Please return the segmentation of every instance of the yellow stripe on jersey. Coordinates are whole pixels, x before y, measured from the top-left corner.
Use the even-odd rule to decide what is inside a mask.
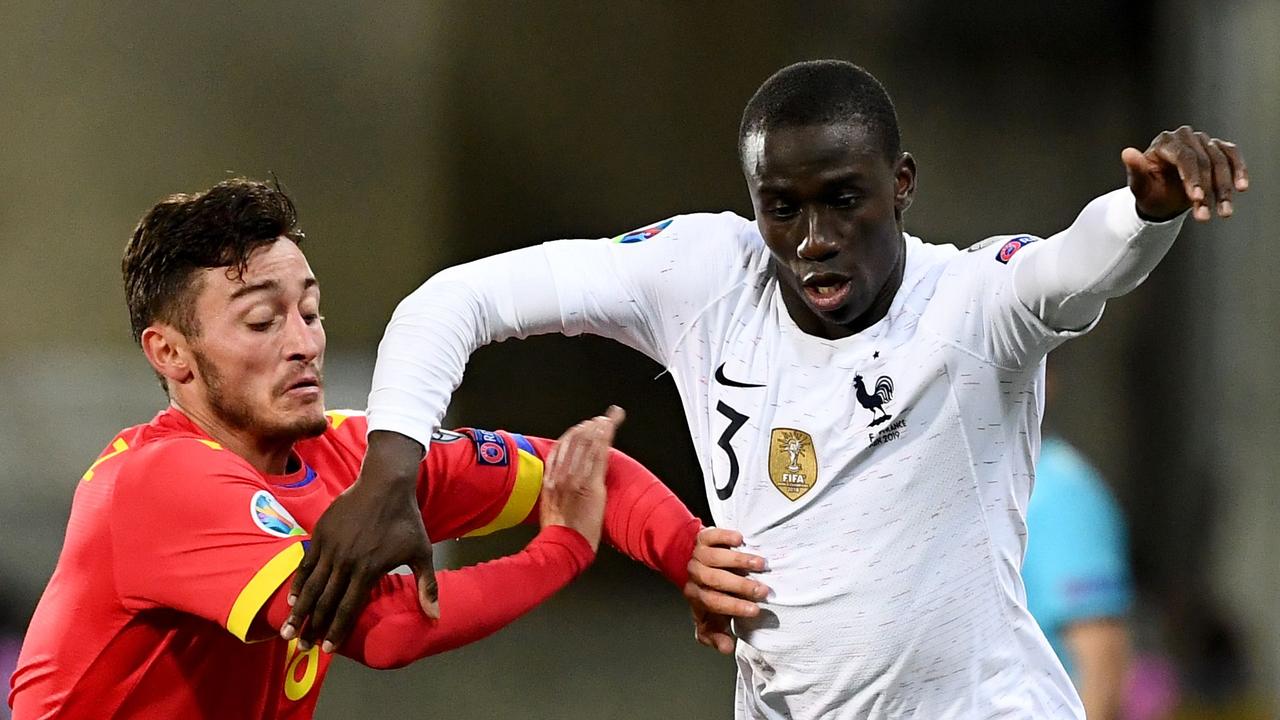
[[[112,451],[104,454],[94,461],[91,466],[82,476],[82,481],[85,482],[92,480],[95,468],[103,462],[129,449],[129,447],[125,440],[121,438],[116,438],[112,444]]]
[[[247,638],[252,622],[268,599],[297,568],[304,556],[304,551],[301,541],[292,543],[273,557],[259,569],[242,590],[235,601],[226,622],[227,630],[241,640],[247,642]]]
[[[335,430],[339,428],[341,424],[351,417],[358,416],[365,416],[364,412],[356,410],[347,410],[329,410],[324,413],[329,418],[331,428]]]
[[[211,440],[199,439],[198,441],[210,448],[214,450],[222,450],[223,446],[219,443],[215,441]]]
[[[527,517],[535,505],[541,490],[544,464],[538,457],[522,449],[517,449],[518,463],[515,483],[507,502],[497,516],[486,525],[465,534],[464,537],[481,536],[517,525]]]

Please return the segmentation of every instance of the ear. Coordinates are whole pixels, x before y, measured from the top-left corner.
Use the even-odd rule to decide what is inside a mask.
[[[143,332],[141,338],[141,347],[148,361],[160,376],[175,384],[181,384],[187,382],[194,376],[192,355],[186,337],[174,327],[166,324],[149,325]]]
[[[895,188],[895,211],[900,221],[902,215],[911,205],[916,188],[916,178],[917,168],[913,157],[908,153],[904,152],[900,156],[894,166]]]

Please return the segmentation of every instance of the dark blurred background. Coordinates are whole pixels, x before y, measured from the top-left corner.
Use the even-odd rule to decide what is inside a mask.
[[[920,188],[907,228],[931,242],[966,245],[992,234],[1023,231],[1047,235],[1067,225],[1088,199],[1125,182],[1119,153],[1183,122],[1241,143],[1255,186],[1229,222],[1189,228],[1157,272],[1133,295],[1111,305],[1097,331],[1053,354],[1062,386],[1047,421],[1097,463],[1127,512],[1138,588],[1140,649],[1171,657],[1182,677],[1181,717],[1265,717],[1280,694],[1280,482],[1279,300],[1273,278],[1280,250],[1265,228],[1280,224],[1273,193],[1280,125],[1280,3],[1273,0],[1031,3],[926,1],[773,3],[588,2],[274,3],[239,8],[234,4],[7,0],[0,9],[0,401],[0,624],[13,647],[57,558],[76,480],[118,428],[147,420],[165,401],[129,335],[118,268],[122,246],[138,217],[165,193],[200,190],[232,174],[279,178],[300,207],[308,255],[325,291],[330,406],[363,407],[377,341],[396,302],[440,267],[553,238],[612,236],[683,211],[751,210],[735,157],[736,128],[744,102],[767,76],[788,62],[819,57],[849,58],[878,75],[896,100],[906,147],[920,165]],[[318,717],[591,718],[731,717],[733,663],[695,644],[679,592],[613,555],[545,607],[488,640],[401,671],[377,673],[340,661],[325,686]],[[605,341],[556,337],[489,347],[477,354],[450,411],[450,422],[552,435],[612,402],[630,411],[619,445],[651,466],[703,517],[707,508],[674,388],[646,358]],[[519,548],[529,535],[439,545],[444,562],[469,562]]]

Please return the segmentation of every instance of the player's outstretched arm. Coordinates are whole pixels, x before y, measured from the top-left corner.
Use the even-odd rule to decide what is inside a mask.
[[[617,449],[612,449],[609,454],[605,481],[608,495],[603,526],[603,535],[606,541],[621,553],[660,573],[678,587],[684,587],[688,577],[687,567],[693,551],[701,523],[668,487],[641,463]],[[555,441],[536,437],[527,437],[538,456],[548,457],[555,447]],[[526,522],[537,522],[538,514],[536,507]]]
[[[607,494],[604,478],[614,433],[624,416],[621,410],[613,407],[607,414],[580,423],[565,433],[548,456],[540,498],[542,532],[519,554],[460,570],[439,573],[439,602],[447,611],[436,620],[421,614],[413,583],[407,577],[386,577],[375,587],[371,602],[356,614],[350,637],[342,641],[327,639],[321,648],[329,653],[335,649],[373,667],[399,667],[415,659],[452,649],[489,635],[540,604],[584,570],[594,557],[600,537]],[[285,621],[287,603],[276,598],[268,609],[266,622],[274,626]]]
[[[1128,147],[1120,154],[1127,173],[1128,187],[1092,201],[1069,229],[1027,249],[1014,270],[1014,286],[1018,299],[1050,327],[1057,330],[1076,330],[1088,326],[1100,313],[1106,300],[1128,293],[1140,284],[1161,260],[1177,236],[1184,215],[1189,209],[1194,220],[1208,222],[1215,211],[1223,219],[1234,214],[1234,193],[1247,191],[1250,182],[1244,161],[1236,145],[1184,126],[1158,135],[1144,152]]]

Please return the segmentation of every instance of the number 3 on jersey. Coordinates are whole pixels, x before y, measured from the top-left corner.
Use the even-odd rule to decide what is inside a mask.
[[[729,499],[732,495],[739,477],[739,463],[734,450],[730,443],[733,436],[739,431],[749,418],[722,401],[718,401],[716,410],[727,418],[729,423],[717,442],[718,447],[724,450],[728,458],[729,464],[729,478],[724,487],[715,487],[717,497],[722,501]]]

